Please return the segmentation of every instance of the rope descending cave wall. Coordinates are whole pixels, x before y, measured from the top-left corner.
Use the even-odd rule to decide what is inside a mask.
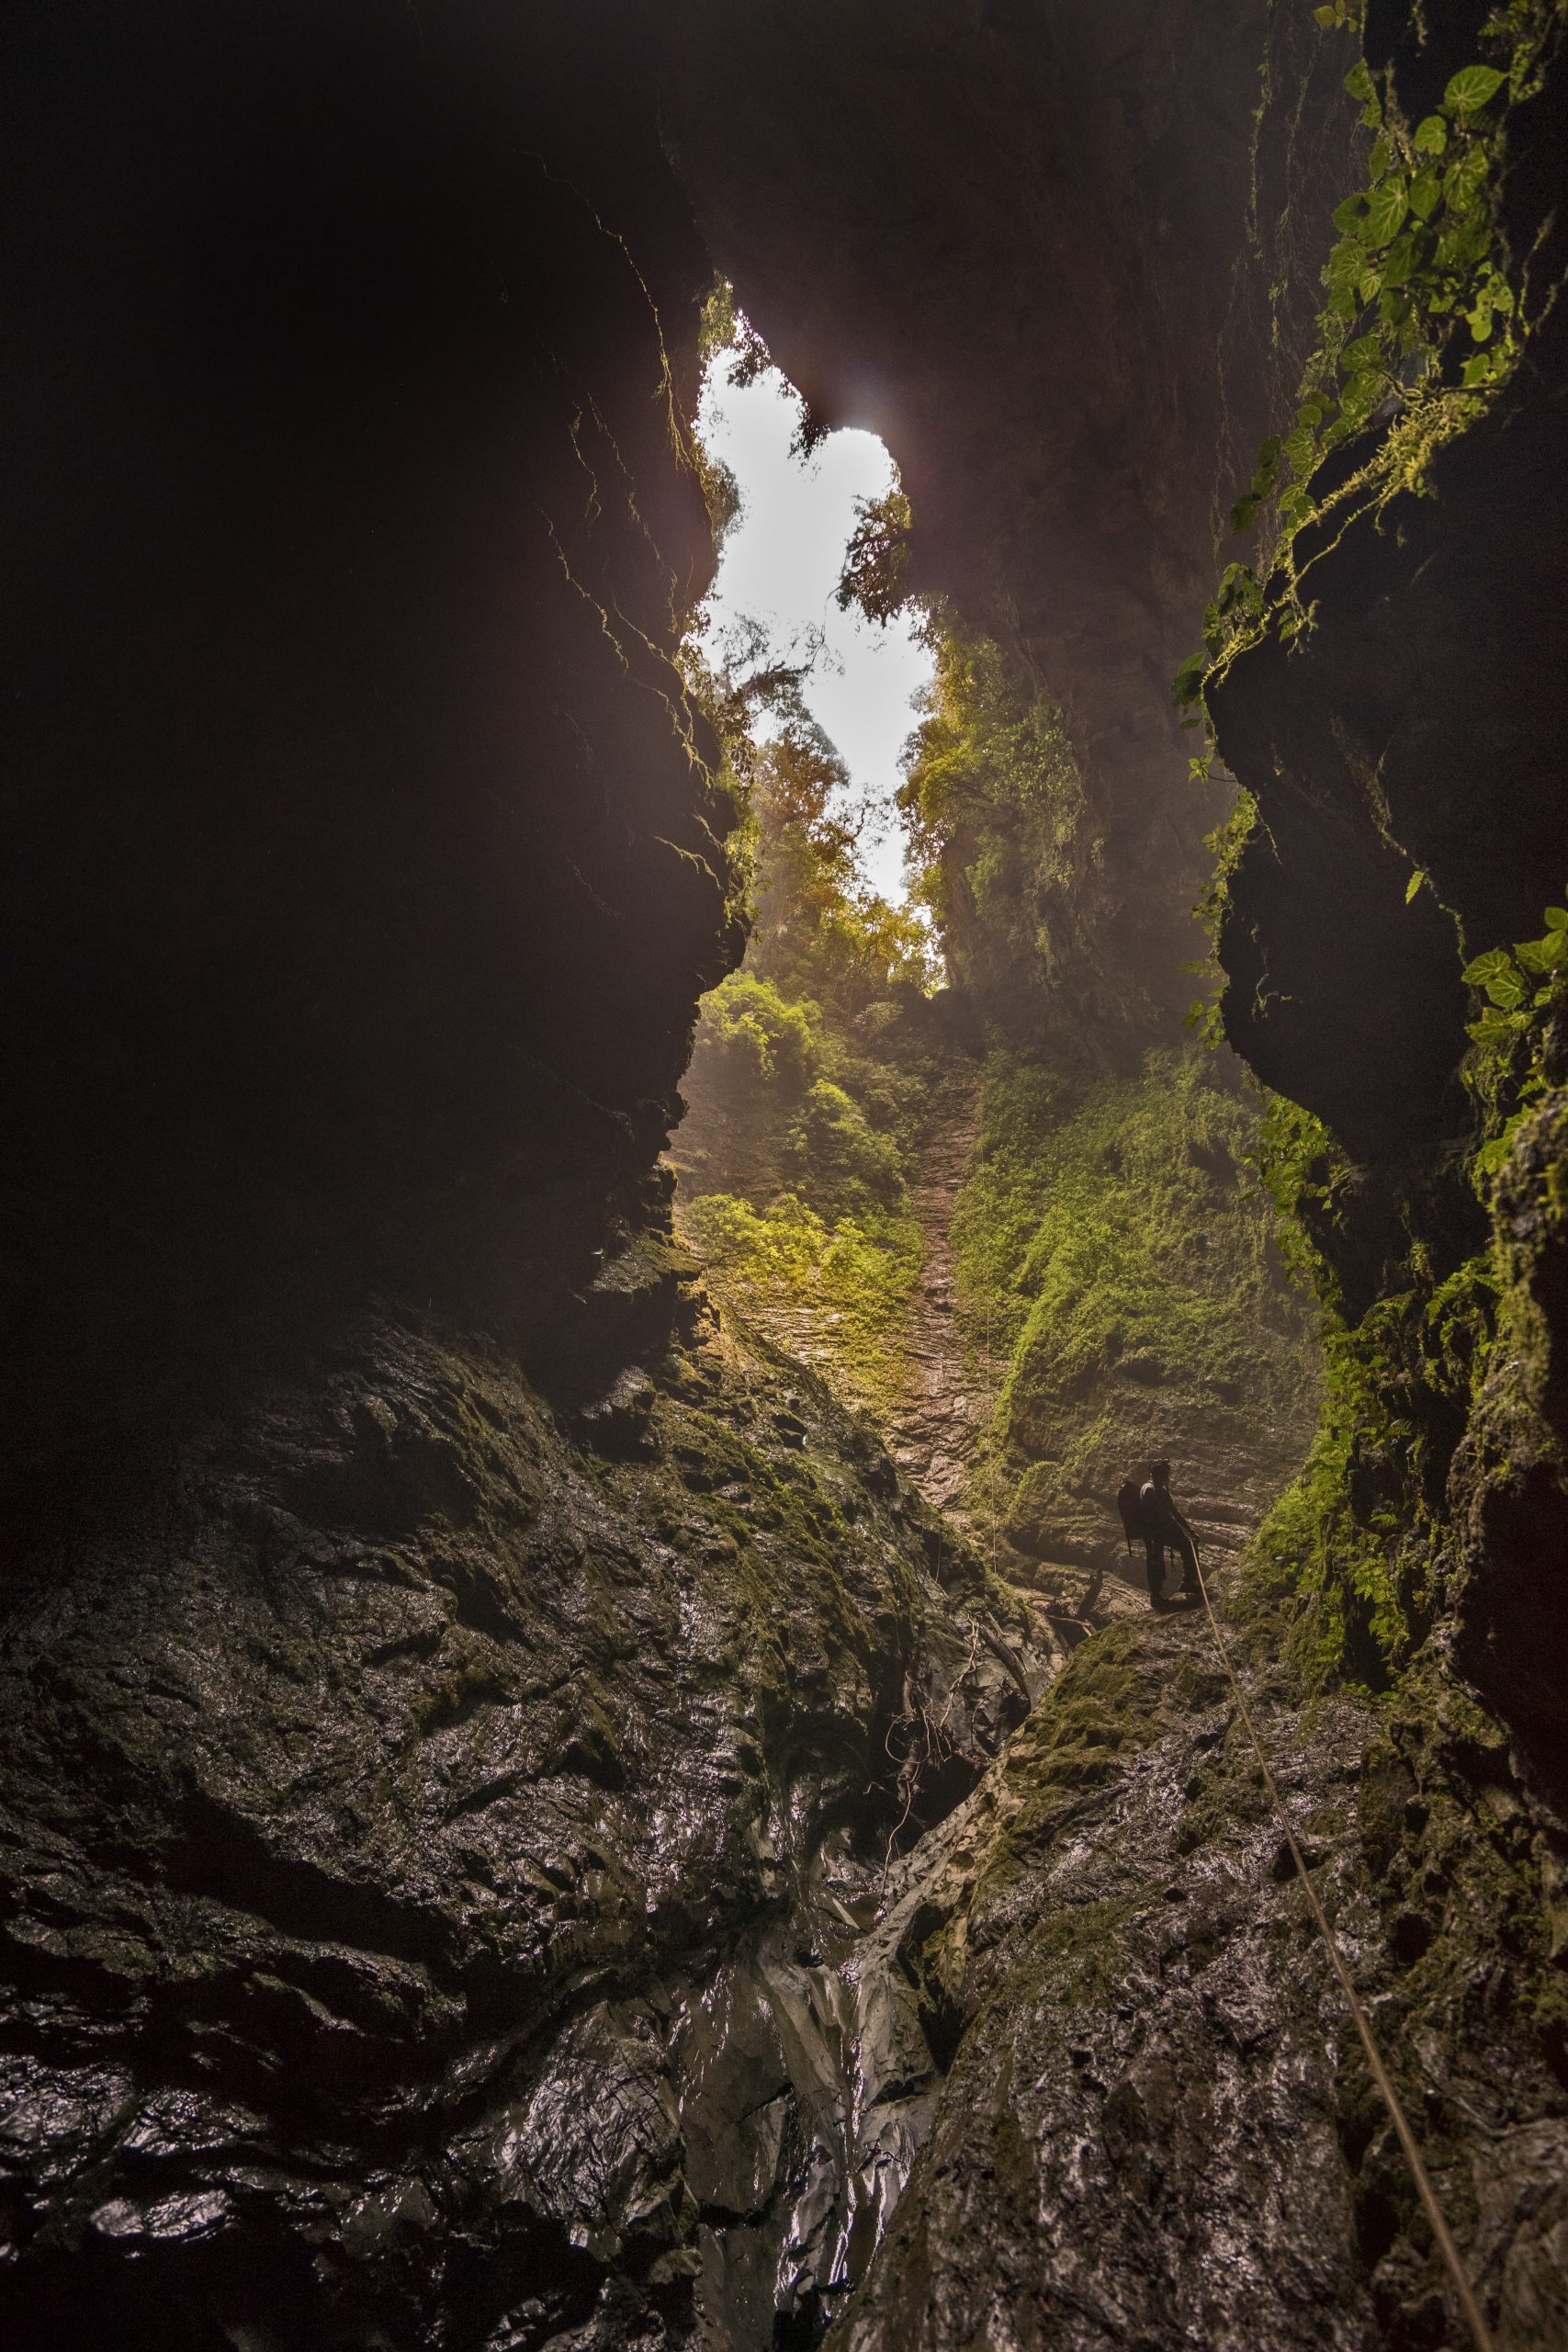
[[[1283,1799],[1242,1690],[1194,1547],[1195,1563],[1209,1625],[1315,1925],[1360,2041],[1374,2083],[1390,2115],[1419,2199],[1478,2352],[1494,2352],[1494,2340],[1441,2209],[1411,2124],[1380,2052],[1368,2016],[1359,1997],[1286,1813]]]

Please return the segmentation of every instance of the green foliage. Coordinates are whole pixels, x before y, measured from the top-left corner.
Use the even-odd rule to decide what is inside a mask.
[[[849,800],[849,777],[834,750],[799,705],[797,690],[777,694],[783,722],[775,740],[750,751],[750,798],[757,829],[755,854],[757,887],[750,967],[795,996],[817,999],[843,1020],[852,1020],[874,1004],[924,995],[932,978],[930,933],[918,911],[890,904],[863,885],[855,856],[860,827],[843,812]]]
[[[856,499],[856,519],[835,597],[841,610],[856,605],[873,621],[884,625],[908,602],[907,578],[912,515],[908,498],[897,487],[879,500]]]
[[[1378,1303],[1354,1328],[1330,1314],[1325,1334],[1326,1377],[1324,1417],[1306,1466],[1270,1515],[1256,1541],[1251,1571],[1256,1589],[1292,1595],[1298,1613],[1293,1640],[1302,1663],[1316,1675],[1334,1675],[1376,1690],[1392,1686],[1433,1621],[1447,1463],[1434,1445],[1433,1430],[1460,1425],[1484,1370],[1495,1323],[1497,1284],[1489,1251],[1471,1260],[1439,1283],[1415,1251],[1407,1270],[1408,1287]]]
[[[1508,1155],[1518,1128],[1547,1084],[1542,1060],[1546,1023],[1568,998],[1568,908],[1553,905],[1545,910],[1543,933],[1538,938],[1483,953],[1466,966],[1462,978],[1483,1001],[1467,1032],[1472,1042],[1463,1074],[1486,1133],[1475,1159],[1475,1179],[1483,1198]]]
[[[701,1016],[703,1038],[717,1062],[730,1071],[739,1083],[760,1087],[775,1085],[791,1096],[803,1092],[822,1058],[820,1008],[785,1000],[772,983],[745,968],[730,973],[704,1001]]]
[[[1209,982],[1209,994],[1195,999],[1182,1021],[1183,1027],[1195,1033],[1200,1043],[1213,1051],[1223,1042],[1223,1003],[1225,978],[1217,961],[1217,941],[1232,879],[1257,820],[1257,804],[1251,793],[1241,789],[1225,819],[1204,841],[1212,861],[1209,878],[1194,911],[1209,937],[1211,953],[1205,961],[1185,967],[1203,976]]]
[[[922,1255],[919,1227],[908,1216],[874,1209],[829,1219],[795,1194],[781,1194],[762,1208],[732,1194],[717,1192],[697,1195],[682,1207],[682,1227],[717,1293],[761,1328],[815,1340],[808,1352],[840,1394],[863,1408],[886,1410],[897,1396],[901,1372],[895,1341],[918,1282]]]
[[[1339,204],[1332,217],[1339,237],[1323,271],[1326,300],[1292,428],[1264,442],[1251,484],[1230,514],[1234,531],[1249,532],[1272,500],[1275,535],[1259,566],[1230,565],[1204,616],[1204,652],[1184,662],[1173,685],[1180,707],[1201,704],[1205,677],[1270,629],[1287,642],[1311,623],[1310,570],[1357,514],[1380,510],[1399,492],[1421,493],[1434,452],[1479,416],[1514,373],[1530,327],[1529,257],[1506,251],[1493,199],[1510,107],[1539,87],[1545,46],[1562,19],[1562,0],[1516,0],[1494,12],[1482,39],[1499,62],[1476,61],[1450,76],[1438,108],[1412,126],[1361,62],[1345,84],[1373,139],[1368,187]],[[1314,13],[1326,30],[1356,22],[1355,11],[1338,1]],[[1360,462],[1323,469],[1326,457],[1366,437]],[[1309,522],[1312,540],[1296,541]]]
[[[1245,1396],[1250,1413],[1288,1419],[1311,1384],[1313,1313],[1282,1280],[1269,1203],[1255,1176],[1255,1120],[1247,1101],[1220,1085],[1209,1057],[1190,1052],[1151,1054],[1138,1078],[1076,1080],[998,1051],[987,1067],[981,1147],[953,1225],[963,1311],[968,1329],[1008,1356],[993,1436],[999,1468],[1018,1483],[1013,1516],[1053,1528],[1070,1543],[1103,1541],[1107,1506],[1130,1462],[1143,1458],[1156,1429],[1168,1450]]]
[[[888,1208],[899,1204],[904,1198],[903,1155],[894,1136],[874,1131],[863,1107],[843,1087],[821,1079],[810,1087],[789,1134],[788,1157],[820,1199],[831,1205],[852,1204],[869,1198]]]
[[[751,878],[751,938],[745,964],[704,999],[685,1090],[692,1109],[676,1139],[680,1220],[716,1294],[815,1363],[846,1400],[863,1407],[887,1401],[899,1377],[901,1331],[920,1263],[919,1232],[906,1213],[906,1176],[943,1070],[943,1049],[931,1024],[931,933],[918,910],[890,905],[863,886],[856,858],[857,831],[842,763],[804,710],[798,675],[764,650],[750,679],[707,679],[705,691],[746,805]],[[751,732],[760,705],[773,729],[761,742]]]
[[[1059,976],[1067,938],[1081,949],[1092,923],[1100,844],[1086,838],[1087,798],[1062,710],[1044,693],[1026,689],[998,645],[966,633],[947,615],[932,613],[928,630],[937,666],[927,715],[911,741],[899,804],[908,825],[919,896],[935,921],[954,981],[980,993],[997,1017],[1030,1020]]]
[[[1486,1366],[1495,1329],[1498,1283],[1492,1253],[1485,1250],[1441,1276],[1420,1244],[1412,1240],[1403,1265],[1390,1273],[1387,1291],[1357,1323],[1350,1321],[1324,1249],[1356,1177],[1321,1123],[1298,1106],[1274,1096],[1261,1124],[1257,1154],[1259,1175],[1280,1214],[1281,1243],[1297,1274],[1311,1283],[1325,1306],[1325,1406],[1307,1464],[1258,1532],[1249,1568],[1255,1597],[1291,1601],[1298,1661],[1310,1671],[1387,1689],[1408,1664],[1433,1620],[1451,1433],[1462,1427]]]

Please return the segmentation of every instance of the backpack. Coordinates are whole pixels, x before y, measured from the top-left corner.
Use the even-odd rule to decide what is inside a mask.
[[[1147,1534],[1145,1508],[1139,1481],[1131,1477],[1123,1481],[1118,1491],[1116,1502],[1131,1554],[1134,1539],[1143,1542]]]

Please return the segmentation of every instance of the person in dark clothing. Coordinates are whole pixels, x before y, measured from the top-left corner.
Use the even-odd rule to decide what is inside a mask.
[[[1184,1567],[1179,1599],[1193,1602],[1201,1598],[1198,1577],[1196,1543],[1190,1525],[1179,1509],[1170,1491],[1171,1464],[1167,1459],[1151,1464],[1151,1476],[1140,1491],[1149,1592],[1152,1606],[1158,1611],[1172,1604],[1164,1589],[1166,1551],[1179,1555]]]

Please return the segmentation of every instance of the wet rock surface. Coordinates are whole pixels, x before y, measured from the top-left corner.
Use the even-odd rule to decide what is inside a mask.
[[[58,1547],[11,1612],[4,1645],[4,2124],[6,2330],[14,2343],[500,2346],[652,2339],[766,2342],[777,2313],[809,2335],[864,2260],[920,2138],[932,2073],[907,1987],[840,1969],[896,1851],[972,1784],[1049,1671],[1049,1645],[798,1368],[783,1414],[778,1363],[707,1326],[650,1381],[639,1458],[577,1446],[506,1361],[384,1319],[186,1448],[137,1521]]]
[[[994,2343],[1114,2348],[1414,2347],[1467,2341],[1444,2290],[1386,2113],[1375,2096],[1201,1614],[1119,1624],[1084,1645],[982,1785],[911,1862],[877,1936],[892,1946],[957,2045],[930,2135],[881,2252],[833,2341],[856,2352]],[[1546,1955],[1537,1905],[1544,1832],[1495,1744],[1495,1790],[1454,1769],[1461,1708],[1439,1736],[1415,1708],[1394,1722],[1343,1698],[1303,1713],[1292,1677],[1253,1667],[1245,1679],[1296,1834],[1427,2154],[1438,2191],[1507,2352],[1554,2343],[1568,2322],[1568,2102],[1535,2006]]]

